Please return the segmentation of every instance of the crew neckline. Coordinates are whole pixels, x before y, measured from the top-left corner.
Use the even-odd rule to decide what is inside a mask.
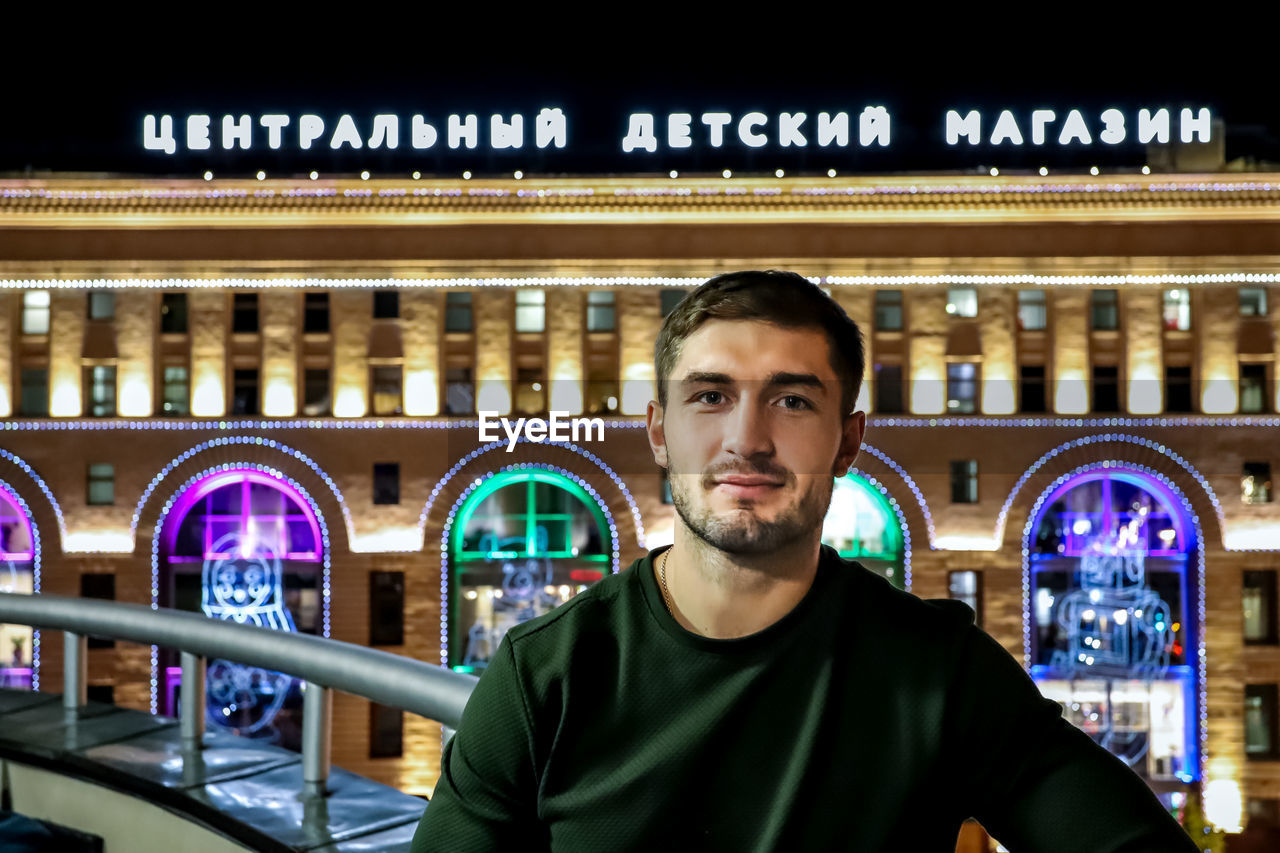
[[[766,648],[772,648],[796,632],[797,627],[816,606],[828,586],[835,568],[832,562],[833,551],[827,545],[821,545],[817,570],[810,587],[801,600],[791,610],[769,626],[743,637],[722,639],[703,636],[690,631],[681,626],[667,608],[654,571],[654,560],[673,545],[651,551],[637,564],[639,579],[650,614],[664,632],[675,641],[687,647],[722,656],[736,656],[750,654]]]

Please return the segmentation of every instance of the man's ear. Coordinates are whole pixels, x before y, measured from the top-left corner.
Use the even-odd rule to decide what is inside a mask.
[[[662,407],[656,401],[648,401],[646,413],[646,429],[648,438],[655,461],[659,466],[665,468],[669,467],[663,422],[664,414]]]
[[[838,477],[844,476],[855,461],[860,449],[865,429],[865,413],[861,411],[856,411],[844,418],[840,446],[833,467],[833,476]]]

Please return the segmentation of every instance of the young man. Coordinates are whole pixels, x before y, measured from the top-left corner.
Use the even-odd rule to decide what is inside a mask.
[[[414,839],[414,853],[482,851],[887,851],[953,853],[961,821],[972,815],[1015,853],[1195,851],[1193,844],[1134,773],[1062,718],[1012,657],[973,624],[973,613],[961,602],[917,600],[819,542],[835,479],[847,471],[858,453],[866,418],[853,410],[864,366],[860,331],[817,286],[795,274],[771,271],[723,274],[702,285],[668,316],[655,347],[659,402],[649,404],[646,427],[656,463],[668,469],[677,517],[673,546],[651,554],[542,617],[511,629],[475,690],[456,735],[445,749],[441,778]]]

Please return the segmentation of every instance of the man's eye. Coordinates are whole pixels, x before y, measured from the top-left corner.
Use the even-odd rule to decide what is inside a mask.
[[[794,395],[787,395],[781,399],[785,408],[796,410],[798,411],[811,408],[810,404],[805,398]]]
[[[696,396],[697,400],[711,405],[715,405],[723,401],[723,396],[721,392],[712,390],[702,392]]]

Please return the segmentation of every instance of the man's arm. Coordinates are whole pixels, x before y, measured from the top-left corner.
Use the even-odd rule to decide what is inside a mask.
[[[1043,696],[1020,664],[990,636],[970,623],[964,635],[959,666],[949,691],[947,739],[953,744],[954,772],[966,778],[974,815],[995,838],[1016,853],[1196,853],[1196,846],[1137,774],[1063,717],[1059,704]]]
[[[482,674],[466,706],[458,730],[443,751],[439,781],[415,834],[410,853],[463,853],[515,849],[534,851],[548,849],[546,829],[538,823],[536,808],[538,780],[533,757],[533,740],[531,723],[509,638],[504,637],[493,660]]]

